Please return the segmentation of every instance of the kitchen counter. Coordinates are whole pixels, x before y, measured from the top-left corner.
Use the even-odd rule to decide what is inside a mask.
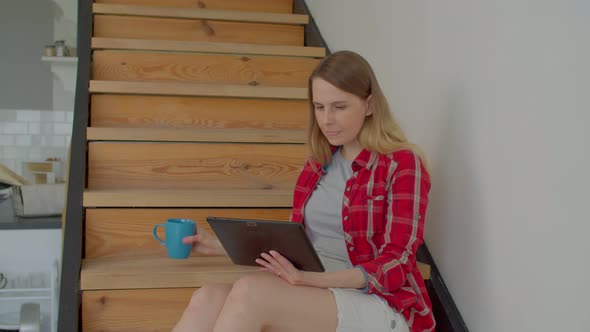
[[[0,230],[12,230],[35,229],[57,229],[61,228],[61,216],[35,217],[21,217],[15,216],[13,206],[12,197],[9,198],[0,202]]]

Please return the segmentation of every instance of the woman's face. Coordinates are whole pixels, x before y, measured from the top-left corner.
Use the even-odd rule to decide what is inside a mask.
[[[327,138],[331,145],[338,146],[342,145],[345,150],[349,149],[352,154],[358,149],[352,157],[356,156],[360,151],[359,144],[357,138],[366,116],[371,114],[370,108],[368,102],[370,98],[362,99],[357,96],[339,89],[331,84],[320,78],[314,78],[312,82],[313,103],[315,110],[315,118],[323,134]]]

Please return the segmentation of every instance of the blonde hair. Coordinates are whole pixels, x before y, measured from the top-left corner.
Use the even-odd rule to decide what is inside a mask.
[[[310,75],[308,85],[308,90],[310,117],[307,140],[307,144],[310,161],[314,161],[324,165],[330,162],[332,154],[332,147],[320,129],[315,116],[312,85],[314,79],[319,78],[346,92],[350,93],[364,100],[371,96],[370,107],[373,114],[365,118],[358,136],[359,143],[367,150],[384,154],[399,150],[406,149],[413,151],[420,156],[422,163],[426,165],[426,161],[422,152],[416,145],[409,143],[401,128],[390,111],[388,103],[378,83],[375,75],[369,63],[360,55],[351,51],[340,51],[332,54],[322,60]]]

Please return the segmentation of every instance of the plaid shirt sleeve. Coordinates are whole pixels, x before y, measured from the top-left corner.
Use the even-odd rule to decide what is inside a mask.
[[[367,286],[364,291],[368,293],[387,293],[397,290],[406,283],[407,275],[417,268],[414,260],[416,251],[423,241],[424,218],[428,201],[428,194],[430,187],[430,182],[428,174],[423,167],[418,156],[413,153],[403,152],[398,154],[394,153],[394,159],[398,164],[387,174],[391,179],[387,196],[386,230],[385,243],[381,246],[378,256],[373,260],[358,265],[367,279]]]

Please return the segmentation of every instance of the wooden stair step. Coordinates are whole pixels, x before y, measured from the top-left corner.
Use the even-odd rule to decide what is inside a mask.
[[[114,50],[94,50],[92,65],[93,80],[104,81],[162,82],[175,82],[209,84],[231,84],[252,86],[283,87],[294,87],[307,88],[309,76],[321,59],[303,57],[249,56],[230,54],[169,53],[157,52],[145,52]]]
[[[91,127],[87,129],[87,139],[90,141],[145,141],[160,142],[164,141],[183,142],[231,142],[254,143],[305,143],[305,131],[301,130],[260,130],[238,129],[187,129],[165,128],[97,128]]]
[[[256,266],[241,266],[235,265],[226,257],[190,257],[184,260],[171,259],[163,255],[157,256],[142,256],[108,257],[88,259],[83,260],[81,272],[81,290],[115,289],[171,288],[178,287],[201,287],[207,283],[218,282],[232,282],[249,273],[262,273]]]
[[[118,190],[86,190],[83,195],[83,206],[88,208],[93,207],[222,207],[226,208],[233,207],[274,207],[291,208],[293,191],[285,189],[275,189],[269,190],[261,189],[215,190],[208,189],[204,190],[174,190],[170,189],[152,190],[143,189],[141,190],[122,189]]]
[[[232,10],[247,11],[264,12],[287,13],[292,13],[293,5],[293,0],[196,0],[110,0],[95,0],[94,3],[117,4],[140,5],[163,7],[192,8],[223,10]]]
[[[136,82],[114,81],[105,81],[91,80],[89,86],[90,93],[131,94],[155,95],[194,96],[238,97],[249,98],[297,99],[302,100],[307,99],[307,88],[285,87],[270,87],[217,84],[185,83],[169,82]]]
[[[240,22],[259,23],[291,24],[298,25],[308,24],[309,20],[308,15],[294,14],[264,13],[224,10],[194,9],[167,7],[159,7],[136,5],[112,4],[106,4],[94,3],[93,8],[93,14],[105,14],[129,16],[155,17],[162,18],[200,19],[205,20],[232,21]]]
[[[154,332],[170,332],[181,317],[193,294],[198,289],[192,288],[167,288],[163,289],[145,289],[84,291],[81,296],[82,306],[81,305],[82,331],[87,332],[143,332],[147,331]],[[149,321],[149,328],[146,328],[146,321]]]
[[[271,130],[306,130],[309,119],[310,106],[307,100],[257,99],[210,97],[171,96],[121,95],[109,94],[93,94],[91,98],[91,106],[90,123],[92,127],[123,128],[157,128],[202,129],[248,129]]]
[[[196,224],[215,236],[206,220],[208,216],[283,221],[288,222],[290,218],[291,208],[195,208],[191,209],[185,208],[95,208],[85,210],[85,244],[84,248],[85,258],[90,258],[114,256],[145,255],[160,255],[167,251],[165,247],[153,239],[152,230],[155,224],[161,223],[170,218],[182,218],[194,220]],[[159,228],[157,232],[161,238],[165,238],[165,229]]]
[[[94,15],[93,37],[112,38],[123,38],[157,40],[201,41],[271,45],[304,46],[304,25],[296,25],[220,21],[189,19],[163,18],[149,17],[110,15]]]
[[[226,257],[190,257],[184,260],[174,260],[163,255],[155,256],[144,256],[106,257],[83,260],[81,272],[81,290],[141,289],[153,288],[201,287],[206,284],[213,282],[234,282],[244,275],[254,273],[265,273],[255,266],[243,266],[235,265]],[[418,267],[424,279],[430,279],[430,265],[418,263]]]
[[[82,292],[82,317],[83,331],[90,332],[118,331],[125,332],[146,332],[146,317],[149,317],[149,331],[156,332],[167,332],[171,330],[180,318],[184,310],[188,304],[193,294],[198,288],[188,287],[186,288],[166,288],[99,290],[86,290]],[[430,266],[418,263],[419,268],[424,278],[429,280]]]
[[[200,189],[246,189],[267,190],[284,189],[292,191],[301,167],[306,160],[305,147],[301,144],[266,144],[234,142],[230,143],[136,142],[90,142],[88,146],[87,188],[91,190],[98,189],[183,189],[187,190]]]
[[[318,47],[296,46],[268,45],[218,42],[196,41],[156,40],[139,39],[107,38],[96,37],[92,38],[91,47],[96,50],[106,49],[121,50],[156,51],[185,52],[216,53],[222,53],[252,55],[265,55],[321,58],[325,56],[325,49]]]

